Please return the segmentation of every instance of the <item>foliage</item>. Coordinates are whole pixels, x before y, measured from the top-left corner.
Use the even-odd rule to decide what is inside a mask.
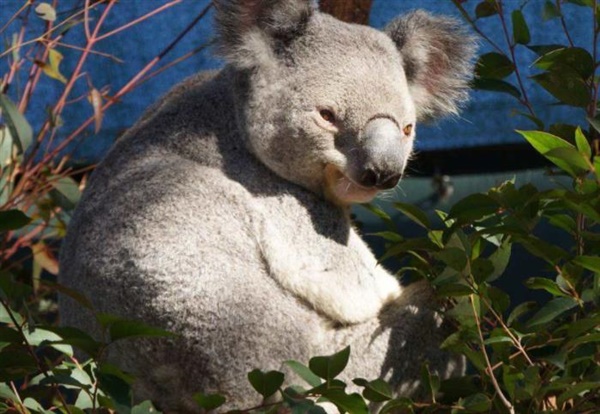
[[[72,153],[83,139],[88,139],[101,129],[106,111],[125,97],[128,93],[164,70],[202,50],[203,46],[156,69],[157,65],[206,13],[210,6],[206,8],[176,38],[124,85],[96,85],[88,69],[94,64],[91,55],[118,64],[124,61],[98,50],[98,46],[130,28],[178,4],[181,0],[157,3],[149,12],[111,30],[105,28],[121,6],[114,0],[101,0],[74,2],[39,2],[23,0],[17,10],[7,10],[10,6],[2,6],[2,24],[0,34],[5,41],[0,56],[0,222],[0,413],[54,412],[79,413],[85,411],[97,412],[100,407],[118,412],[144,413],[154,410],[149,403],[133,406],[130,389],[132,377],[117,368],[103,362],[104,350],[113,343],[132,336],[163,336],[167,333],[137,323],[103,315],[96,315],[106,334],[100,342],[75,329],[56,327],[56,292],[71,295],[85,305],[85,299],[52,281],[58,272],[56,246],[64,235],[69,217],[80,197],[90,166],[80,168],[72,163]],[[89,113],[89,118],[82,125],[65,125],[63,115],[70,111]],[[34,117],[32,102],[47,108],[47,116],[40,125],[29,124]],[[92,358],[86,362],[77,361],[73,347],[86,352]],[[76,62],[72,71],[60,66],[64,56],[73,58]],[[47,90],[58,90],[55,102]],[[84,44],[78,44],[74,33],[80,34]]]

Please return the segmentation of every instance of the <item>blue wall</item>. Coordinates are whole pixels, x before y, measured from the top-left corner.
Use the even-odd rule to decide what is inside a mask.
[[[125,61],[121,64],[99,56],[92,57],[87,68],[93,85],[99,89],[110,84],[112,94],[169,43],[207,4],[208,0],[183,0],[180,4],[153,18],[98,45],[97,50],[113,55]],[[495,93],[474,91],[471,103],[460,118],[443,121],[435,125],[420,128],[417,145],[420,150],[444,149],[521,142],[520,136],[513,132],[514,128],[533,129],[534,124],[512,114],[515,109],[521,109],[512,98]],[[137,119],[144,109],[177,82],[199,70],[219,67],[223,64],[206,50],[152,79],[111,108],[105,116],[102,129],[96,136],[90,128],[89,137],[77,146],[76,160],[99,160],[117,136]],[[381,28],[394,16],[415,8],[422,8],[438,13],[451,14],[461,18],[449,0],[374,0],[370,24]],[[528,95],[540,109],[540,118],[572,123],[583,120],[582,114],[572,108],[551,105],[554,98],[528,81]],[[120,0],[106,24],[106,30],[110,30],[166,2],[166,0]],[[35,128],[40,126],[45,117],[46,105],[56,101],[62,86],[57,80],[45,79],[40,85],[27,116]],[[572,35],[578,45],[590,49],[589,9],[566,4],[564,10],[572,31]],[[209,40],[212,33],[212,19],[210,14],[182,40],[165,60],[170,61]],[[59,131],[59,139],[92,115],[92,108],[85,99],[67,108],[63,115],[65,124]],[[556,19],[534,27],[530,26],[533,44],[565,43],[564,35]],[[0,0],[0,27],[23,4],[25,0]],[[58,47],[65,57],[60,69],[67,77],[76,64],[79,53],[71,49]],[[531,0],[524,8],[526,20],[539,22],[544,0]],[[527,66],[534,55],[522,47],[518,58],[525,76],[534,71]],[[83,44],[83,35],[81,26],[73,28],[64,40],[71,44]],[[59,18],[66,16],[72,7],[81,4],[81,0],[60,0]],[[32,35],[41,33],[44,22],[32,15],[29,25]],[[81,79],[72,96],[85,95],[88,89],[87,80]],[[497,19],[492,17],[482,22],[489,33],[500,33],[494,23]],[[10,44],[10,38],[19,21],[2,34],[4,44]],[[507,0],[506,8],[516,8],[523,2]],[[6,59],[0,59],[0,76],[7,70]],[[465,3],[471,11],[478,2],[472,0]],[[17,94],[14,87],[8,93],[14,98]],[[21,87],[26,79],[21,79],[14,86]],[[482,43],[481,53],[490,50]]]

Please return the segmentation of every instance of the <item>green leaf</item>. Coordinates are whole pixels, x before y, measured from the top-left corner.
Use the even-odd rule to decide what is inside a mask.
[[[423,227],[427,229],[431,228],[431,224],[425,212],[424,212],[419,208],[413,205],[405,203],[397,202],[394,203],[394,207],[405,215],[414,222]]]
[[[421,369],[421,379],[423,383],[427,393],[431,396],[431,400],[434,401],[436,400],[436,397],[440,387],[440,380],[439,376],[435,375],[430,372],[429,367],[427,363],[424,363]]]
[[[552,1],[547,0],[544,5],[542,14],[542,18],[545,22],[546,21],[556,18],[561,17],[561,14],[559,10],[556,6]]]
[[[484,0],[477,4],[475,10],[475,14],[476,18],[484,18],[492,16],[498,13],[497,7],[496,7],[494,1]]]
[[[485,345],[489,345],[499,343],[513,343],[512,339],[509,336],[499,335],[498,336],[494,336],[487,339],[484,342]]]
[[[150,401],[145,401],[141,403],[132,407],[131,414],[144,414],[155,413],[160,414],[160,411],[157,410]]]
[[[404,397],[400,397],[392,400],[386,403],[381,409],[378,413],[380,414],[399,413],[411,413],[414,411],[412,410],[413,402],[408,398]]]
[[[391,229],[396,229],[395,223],[387,213],[382,209],[376,205],[372,203],[366,204],[360,204],[360,206],[366,209],[373,214],[381,219]]]
[[[88,334],[76,328],[70,327],[59,327],[53,326],[46,329],[55,333],[62,338],[58,343],[73,346],[82,350],[92,357],[98,355],[105,344],[102,343],[95,340]]]
[[[18,402],[19,400],[18,396],[13,392],[9,385],[4,383],[0,383],[0,399],[8,400],[11,401]]]
[[[14,144],[12,136],[8,127],[4,125],[0,125],[0,174],[3,168],[8,168],[13,160],[13,150]],[[7,174],[7,172],[3,172],[3,174]],[[4,191],[1,189],[0,187],[0,191]],[[1,205],[5,203],[0,203]]]
[[[402,236],[397,233],[390,231],[382,231],[384,232],[369,233],[365,235],[370,236],[380,237],[388,241],[395,242],[401,242],[405,239]]]
[[[480,257],[471,262],[471,272],[475,280],[478,284],[483,282],[487,280],[491,275],[494,271],[494,266],[491,260],[484,258]]]
[[[532,327],[548,323],[564,313],[577,306],[577,302],[573,299],[569,297],[559,297],[551,300],[540,309],[536,314],[531,317],[527,323],[528,327]]]
[[[109,328],[110,338],[112,342],[128,338],[139,337],[171,337],[176,336],[175,334],[159,328],[152,327],[141,322],[121,319],[111,323]]]
[[[490,282],[495,280],[501,276],[504,272],[510,260],[512,248],[512,244],[509,242],[503,242],[489,257],[489,259],[492,264],[494,268],[493,272],[486,278],[486,281]]]
[[[570,338],[575,338],[593,330],[600,325],[600,315],[590,316],[572,323],[568,325],[567,329],[567,333]]]
[[[381,262],[391,257],[406,253],[410,251],[421,250],[429,252],[434,252],[439,250],[439,247],[437,245],[427,238],[413,238],[400,243],[396,244],[389,248],[379,260]]]
[[[506,55],[495,52],[491,52],[481,56],[476,64],[475,73],[477,78],[497,79],[501,79],[505,78],[514,72],[514,66],[511,60]]]
[[[283,362],[287,365],[298,375],[306,382],[313,387],[317,387],[322,383],[321,379],[317,376],[307,367],[305,365],[293,360],[290,360]]]
[[[457,283],[445,283],[438,286],[436,292],[439,297],[458,297],[467,296],[473,294],[474,292],[472,288],[465,284]]]
[[[494,199],[484,194],[472,194],[459,201],[452,207],[448,216],[448,219],[455,219],[461,223],[465,223],[481,219],[492,214],[496,213],[500,206]]]
[[[348,362],[350,354],[350,346],[348,346],[339,352],[329,356],[320,356],[312,358],[309,362],[309,367],[311,371],[320,377],[328,381],[332,380],[344,370]]]
[[[549,151],[545,154],[547,158],[557,164],[556,160],[569,166],[568,169],[564,169],[572,175],[578,175],[590,170],[590,166],[582,154],[574,148],[569,147],[567,148],[556,148]]]
[[[0,382],[5,382],[15,380],[20,380],[24,377],[38,371],[38,368],[35,360],[22,348],[15,350],[3,350],[1,354],[0,363]]]
[[[557,403],[560,407],[566,402],[577,396],[583,396],[588,392],[600,388],[600,381],[594,381],[592,382],[580,382],[569,386],[569,389],[560,395],[557,399]]]
[[[262,395],[265,399],[276,393],[283,384],[285,377],[283,373],[276,371],[270,371],[265,373],[257,369],[256,369],[248,373],[248,379],[254,389]]]
[[[594,1],[592,0],[564,0],[568,3],[569,3],[584,7],[593,7],[594,3]]]
[[[555,156],[547,155],[550,151],[562,148],[570,148],[576,151],[573,145],[557,136],[541,131],[524,131],[516,130],[520,134],[541,154],[545,156],[563,170],[573,172],[570,163],[561,159],[561,154],[556,154]]]
[[[0,232],[5,231],[12,230],[16,230],[21,228],[25,226],[31,222],[31,219],[19,210],[13,210],[0,211]]]
[[[213,410],[221,406],[226,402],[226,398],[219,394],[207,394],[197,393],[192,396],[194,400],[199,406],[207,411]]]
[[[473,80],[471,85],[473,89],[505,93],[509,94],[519,99],[521,98],[521,93],[516,87],[509,83],[505,81],[499,79],[485,78],[477,78]]]
[[[54,177],[49,180],[54,188],[54,189],[50,194],[56,203],[64,209],[68,211],[73,210],[76,205],[80,200],[81,194],[78,183],[72,177]]]
[[[577,346],[583,344],[592,343],[596,343],[600,342],[600,333],[594,333],[596,334],[591,334],[580,336],[574,339],[569,341],[566,346],[567,347],[569,348]]]
[[[581,153],[587,157],[588,159],[591,158],[592,154],[591,148],[588,140],[584,134],[583,133],[580,127],[577,127],[575,134],[575,140],[577,148],[580,152]]]
[[[548,44],[544,45],[529,45],[526,47],[538,55],[541,56],[545,55],[555,50],[562,49],[566,48],[566,46],[558,44]]]
[[[563,72],[577,75],[583,80],[587,80],[594,72],[594,62],[592,56],[585,49],[576,47],[567,48],[566,47],[558,49],[551,50],[536,60],[534,64],[537,68],[559,73]]]
[[[514,239],[518,242],[529,252],[534,255],[541,258],[553,266],[557,265],[561,260],[566,259],[569,255],[565,250],[555,245],[532,236],[528,237],[518,236],[514,235]]]
[[[600,132],[600,119],[593,118],[589,117],[586,117],[586,119],[594,129],[598,132]]]
[[[531,39],[530,32],[521,10],[517,9],[512,12],[513,38],[515,43],[525,45],[529,43]]]
[[[600,274],[600,257],[596,256],[577,256],[573,261],[574,263],[587,269],[593,272]]]
[[[29,409],[39,413],[46,414],[53,414],[53,411],[48,410],[44,409],[42,405],[37,401],[34,399],[30,397],[23,399],[23,405]]]
[[[340,413],[361,414],[368,414],[368,408],[363,398],[358,394],[354,393],[349,395],[340,389],[331,389],[323,393],[323,397],[327,398],[332,403],[340,410]]]
[[[33,139],[33,132],[31,127],[23,115],[19,111],[13,102],[4,94],[0,93],[0,108],[5,121],[9,128],[13,139],[17,147],[19,153],[23,153],[31,144]]]
[[[540,289],[544,290],[548,292],[554,296],[569,296],[565,292],[564,293],[555,281],[546,278],[538,277],[534,277],[526,280],[524,285],[531,289]]]
[[[27,340],[30,345],[35,346],[39,346],[46,345],[50,346],[55,349],[64,354],[72,357],[74,355],[72,347],[70,345],[62,344],[56,344],[53,342],[60,342],[63,340],[60,336],[55,333],[51,331],[39,328],[36,328],[32,331],[26,330],[24,333]]]
[[[393,391],[388,383],[381,379],[377,379],[373,381],[367,381],[361,378],[352,380],[354,383],[365,388],[362,394],[364,398],[370,401],[375,402],[384,402],[393,399]]]
[[[511,326],[513,322],[523,315],[538,307],[536,302],[528,301],[530,302],[525,302],[520,304],[514,308],[507,319],[507,325]]]
[[[586,108],[590,101],[590,94],[587,86],[584,80],[576,73],[566,68],[562,68],[559,70],[554,70],[550,72],[546,72],[530,77],[543,88],[562,103],[573,106]]]
[[[468,260],[465,251],[459,248],[455,247],[449,247],[435,254],[436,258],[442,261],[452,268],[458,271],[462,271],[466,267]]]
[[[459,403],[467,412],[472,413],[488,412],[491,408],[491,401],[486,395],[481,393],[477,393],[460,400]]]

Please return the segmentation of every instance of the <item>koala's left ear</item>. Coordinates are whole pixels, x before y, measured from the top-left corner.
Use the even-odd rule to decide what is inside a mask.
[[[286,44],[303,34],[308,22],[315,10],[314,0],[213,0],[216,11],[215,17],[219,53],[237,68],[249,68],[269,66],[277,61],[278,51],[285,49]]]
[[[435,16],[423,11],[416,11],[407,15],[395,18],[384,30],[394,41],[403,60],[406,77],[414,100],[419,120],[432,120],[444,115],[457,114],[460,106],[468,97],[469,82],[472,76],[472,62],[476,47],[474,37],[468,34],[460,23],[452,18]]]

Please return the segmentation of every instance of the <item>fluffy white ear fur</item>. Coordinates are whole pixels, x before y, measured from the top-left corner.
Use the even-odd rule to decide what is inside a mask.
[[[274,62],[275,52],[279,46],[284,45],[302,34],[308,21],[314,12],[314,1],[308,0],[214,0],[216,11],[216,30],[218,34],[218,49],[220,54],[232,64],[239,68],[248,68],[267,65]]]
[[[461,104],[467,100],[469,84],[472,74],[472,63],[476,48],[475,38],[466,32],[462,25],[453,18],[435,16],[423,11],[416,11],[407,15],[399,17],[389,23],[384,30],[394,41],[403,59],[405,72],[417,110],[418,119],[422,121],[433,120],[445,115],[457,114]]]

